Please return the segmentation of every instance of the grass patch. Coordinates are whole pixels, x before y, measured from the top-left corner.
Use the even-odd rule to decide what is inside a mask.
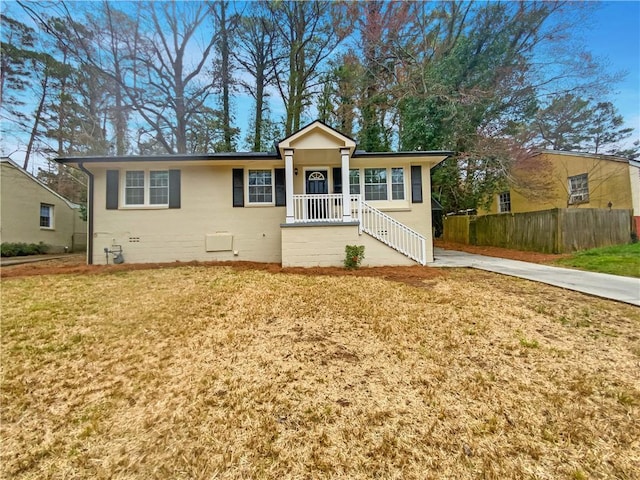
[[[558,265],[596,272],[640,278],[640,243],[632,243],[632,244],[612,246],[576,252],[572,256],[558,260],[554,263]]]
[[[539,348],[539,343],[537,340],[533,339],[530,340],[525,338],[520,338],[520,345],[526,348]]]
[[[66,275],[30,277],[2,280],[2,363],[0,390],[0,478],[227,478],[351,478],[463,478],[560,478],[634,478],[637,474],[640,403],[637,378],[639,309],[525,281],[482,272],[459,270],[421,287],[371,277],[276,274],[263,271],[194,266],[98,275]],[[606,327],[616,336],[593,335]],[[588,309],[589,325],[577,325]]]

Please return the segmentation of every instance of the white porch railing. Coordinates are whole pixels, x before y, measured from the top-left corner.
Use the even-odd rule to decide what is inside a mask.
[[[294,209],[294,222],[298,223],[317,222],[343,222],[343,198],[342,194],[308,194],[306,195],[293,195]]]
[[[361,230],[394,249],[422,265],[426,265],[426,238],[422,235],[393,218],[365,202],[361,202],[361,206],[359,210],[359,217]]]
[[[359,221],[359,232],[364,232],[422,265],[426,265],[426,238],[417,232],[362,200],[360,195],[350,195],[351,209],[351,221]],[[294,223],[329,222],[343,222],[343,194],[319,194],[317,195],[293,195],[294,207]]]

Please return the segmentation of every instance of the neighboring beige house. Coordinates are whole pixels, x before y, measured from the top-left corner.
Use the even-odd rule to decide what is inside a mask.
[[[560,208],[634,209],[634,216],[640,215],[638,192],[638,172],[637,163],[626,158],[606,155],[546,150],[535,153],[526,161],[530,162],[524,175],[536,175],[549,181],[543,191],[524,191],[515,186],[495,195],[488,211],[479,212],[479,214],[512,213],[528,212]]]
[[[346,245],[365,245],[364,266],[425,264],[433,261],[430,189],[430,168],[445,159],[452,152],[437,151],[421,152],[373,153],[357,151],[354,140],[316,120],[280,142],[275,153],[227,153],[147,156],[60,158],[58,162],[77,166],[89,176],[89,228],[88,263],[112,262],[116,252],[121,250],[125,262],[217,261],[238,260],[280,263],[284,266],[341,266],[344,259]]]
[[[634,215],[635,229],[636,234],[640,235],[640,160],[629,160],[629,174],[631,190],[633,215]]]
[[[38,243],[42,242],[50,246],[50,252],[55,252],[85,250],[87,225],[81,218],[79,206],[69,201],[48,187],[8,158],[0,158],[0,238],[2,243]]]

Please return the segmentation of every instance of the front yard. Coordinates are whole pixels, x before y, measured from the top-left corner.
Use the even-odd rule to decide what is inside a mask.
[[[640,467],[640,309],[529,282],[478,271],[452,270],[432,277],[401,282],[372,277],[292,274],[226,267],[185,266],[181,268],[12,278],[2,280],[1,478],[131,478],[135,479],[360,478],[402,479],[455,478],[536,479],[637,478]]]

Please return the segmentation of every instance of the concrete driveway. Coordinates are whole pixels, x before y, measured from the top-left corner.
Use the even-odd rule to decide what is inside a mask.
[[[428,266],[437,267],[465,267],[478,269],[526,279],[625,303],[640,306],[640,279],[613,275],[582,271],[493,257],[435,248],[434,252],[435,262]]]

